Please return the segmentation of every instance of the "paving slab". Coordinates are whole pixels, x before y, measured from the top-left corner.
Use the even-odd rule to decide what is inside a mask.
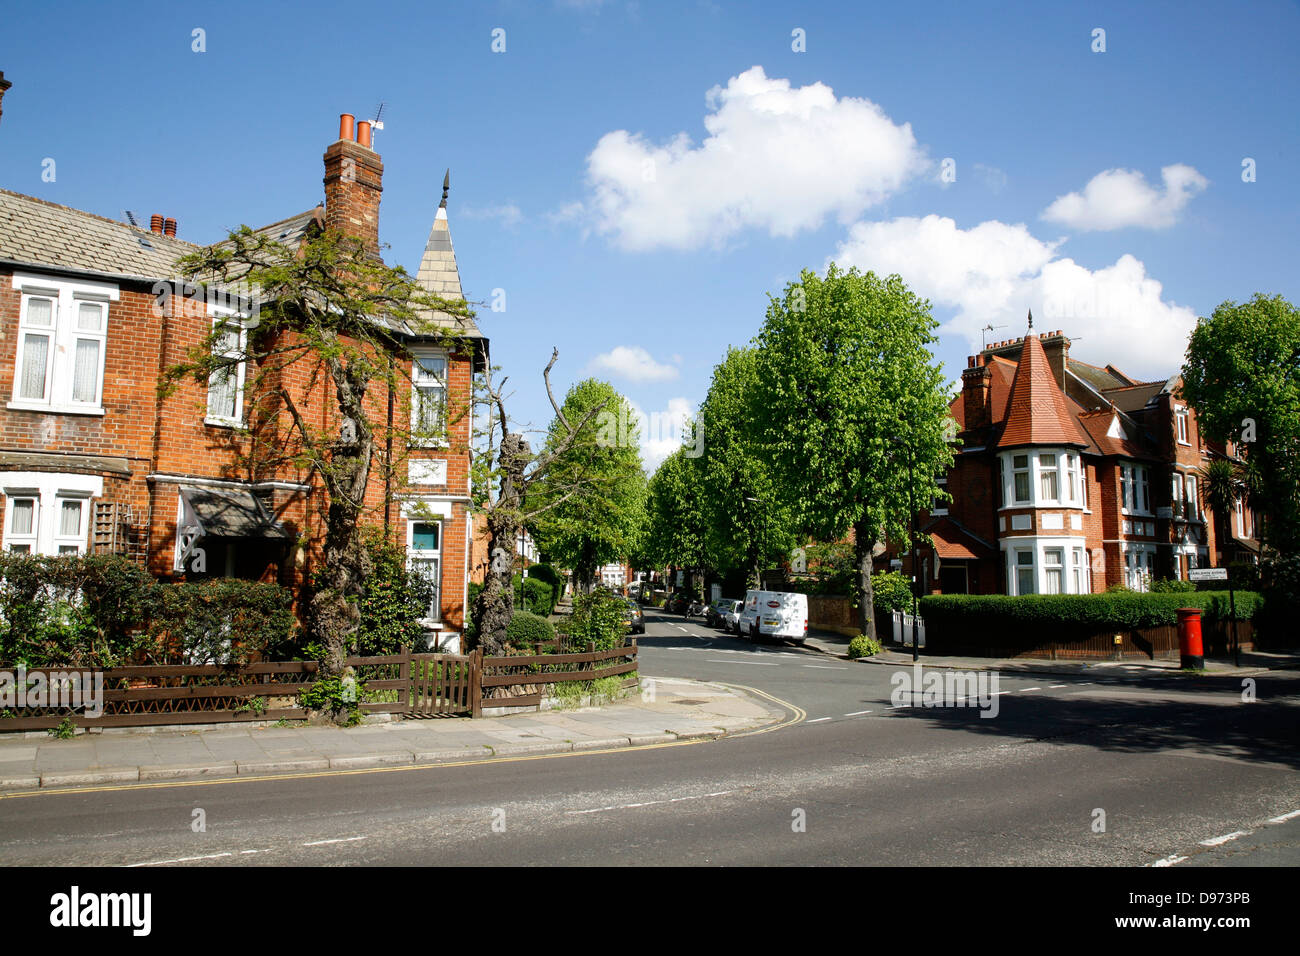
[[[684,680],[660,680],[653,705],[636,696],[598,708],[523,713],[491,718],[405,719],[353,728],[241,726],[203,729],[181,728],[144,733],[84,734],[69,740],[0,733],[0,790],[18,791],[42,788],[225,778],[240,776],[365,769],[653,745],[708,738],[772,724],[783,718],[777,707],[720,685]]]

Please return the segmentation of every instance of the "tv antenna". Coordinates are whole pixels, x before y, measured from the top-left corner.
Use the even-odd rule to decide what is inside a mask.
[[[124,214],[131,226],[139,228],[136,220],[131,210],[127,209],[128,210],[123,210]]]
[[[382,100],[376,109],[374,117],[371,122],[372,130],[379,131],[384,129],[384,125],[382,121],[382,116],[386,103]]]
[[[987,333],[997,330],[1008,327],[1004,325],[999,326],[995,326],[990,323],[981,329],[983,348],[987,348]]]

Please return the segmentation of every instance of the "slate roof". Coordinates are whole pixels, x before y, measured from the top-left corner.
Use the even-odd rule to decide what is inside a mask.
[[[440,206],[437,210],[416,277],[417,282],[428,292],[449,301],[465,301],[449,227],[446,206]],[[464,335],[475,338],[483,338],[473,319],[452,316],[443,312],[435,312],[431,319],[440,326],[451,329],[457,329]]]
[[[42,266],[107,277],[146,280],[171,279],[176,277],[175,260],[197,248],[194,244],[44,200],[0,189],[0,260],[19,265]]]

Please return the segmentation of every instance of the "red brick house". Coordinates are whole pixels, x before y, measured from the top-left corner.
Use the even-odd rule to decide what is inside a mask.
[[[182,361],[219,321],[231,328],[228,344],[236,357],[244,341],[238,306],[208,294],[171,295],[168,308],[159,308],[159,290],[176,279],[175,259],[199,247],[178,238],[175,220],[155,215],[149,230],[0,189],[0,463],[3,548],[30,553],[120,553],[140,562],[160,577],[236,576],[297,586],[310,574],[324,528],[320,477],[282,460],[269,463],[251,453],[247,433],[257,397],[246,393],[253,376],[242,361],[233,372],[202,384],[189,380],[165,399],[156,390],[164,369]],[[485,366],[488,343],[470,320],[439,316],[473,347],[449,352],[432,338],[408,335],[397,389],[380,382],[371,389],[372,418],[398,439],[375,464],[366,498],[372,517],[440,587],[428,620],[430,630],[458,636],[464,625],[470,533],[470,415],[472,376]],[[383,163],[371,146],[369,125],[343,116],[339,138],[324,151],[324,203],[258,230],[292,247],[323,228],[337,229],[362,239],[377,258]],[[445,188],[416,277],[423,287],[449,300],[463,298],[448,226]],[[337,422],[332,397],[301,368],[285,372],[282,381],[306,419],[326,429]],[[409,442],[416,420],[447,422],[446,441]]]
[[[1153,579],[1186,578],[1189,569],[1211,566],[1218,558],[1215,522],[1207,519],[1198,473],[1213,453],[1200,434],[1194,411],[1178,398],[1179,377],[1150,382],[1136,381],[1112,366],[1096,367],[1069,357],[1070,340],[1059,331],[1033,334],[1031,317],[1028,337],[993,344],[968,359],[960,392],[950,404],[958,445],[955,464],[943,481],[953,501],[933,507],[920,521],[933,543],[920,549],[922,592],[1001,594],[1100,592],[1117,583],[1145,591]],[[910,554],[897,555],[910,570]]]

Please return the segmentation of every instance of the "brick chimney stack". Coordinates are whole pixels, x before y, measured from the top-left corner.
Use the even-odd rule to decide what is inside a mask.
[[[370,124],[362,122],[360,142],[354,139],[355,119],[352,114],[341,114],[339,139],[328,147],[324,154],[325,226],[362,240],[371,257],[379,258],[378,228],[383,169],[379,155],[370,148]]]
[[[1065,391],[1065,371],[1068,360],[1068,355],[1070,342],[1068,338],[1064,336],[1061,330],[1056,330],[1049,333],[1040,334],[1040,340],[1048,360],[1048,364],[1053,377],[1061,389]]]
[[[5,92],[12,86],[12,82],[5,80],[3,71],[0,71],[0,115],[2,115],[2,103]]]
[[[989,426],[991,422],[991,384],[992,374],[987,364],[972,356],[968,360],[968,368],[962,372],[963,406],[966,430],[972,431]]]

